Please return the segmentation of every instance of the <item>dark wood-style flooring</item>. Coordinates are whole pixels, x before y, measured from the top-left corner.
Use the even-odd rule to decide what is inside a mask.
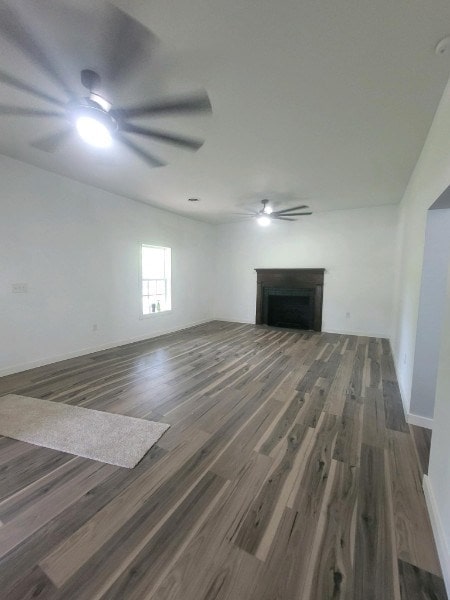
[[[388,341],[380,339],[308,332],[298,332],[230,323],[214,322],[174,334],[81,357],[0,379],[0,394],[15,393],[170,423],[171,427],[135,469],[125,469],[0,437],[0,598],[7,600],[392,600],[444,600],[446,596],[421,485],[426,459],[426,436],[416,431],[417,443],[405,421]]]

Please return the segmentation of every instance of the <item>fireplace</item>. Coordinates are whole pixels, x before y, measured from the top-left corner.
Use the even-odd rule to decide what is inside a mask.
[[[256,269],[257,275],[257,287],[256,324],[265,324],[280,327],[285,327],[321,331],[324,269]]]

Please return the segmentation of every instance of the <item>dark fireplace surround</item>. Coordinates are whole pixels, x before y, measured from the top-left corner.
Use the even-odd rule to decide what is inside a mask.
[[[324,269],[255,269],[257,276],[256,324],[263,324],[307,330],[321,331],[322,325],[322,313]]]

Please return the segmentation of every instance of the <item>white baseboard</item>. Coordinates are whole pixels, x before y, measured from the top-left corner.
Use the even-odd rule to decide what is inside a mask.
[[[348,335],[369,337],[384,338],[389,339],[388,335],[384,333],[382,334],[374,332],[361,331],[339,330],[331,329],[323,326],[322,333],[330,333],[344,335]],[[234,318],[227,316],[229,317],[215,317],[215,320],[222,321],[244,324],[255,324],[254,320],[244,320],[241,318]]]
[[[216,319],[210,318],[174,328],[170,328],[162,332],[150,333],[141,336],[108,342],[103,344],[76,350],[72,352],[51,356],[17,365],[10,366],[0,369],[0,377],[17,373],[69,359],[79,357],[100,351],[110,349],[124,345],[147,340],[159,337],[210,322]]]
[[[241,318],[237,318],[225,317],[216,316],[213,320],[217,321],[221,321],[225,322],[243,324],[249,324],[254,325],[255,323],[253,319],[253,321],[247,320],[242,320]]]
[[[325,326],[322,328],[322,332],[327,333],[331,333],[343,335],[348,335],[366,337],[371,337],[378,338],[389,339],[389,335],[385,333],[373,332],[367,331],[336,329],[331,329]]]
[[[408,423],[429,429],[433,430],[433,419],[425,417],[411,413],[407,413],[406,415],[406,419]]]
[[[444,581],[447,592],[450,598],[450,552],[444,535],[444,531],[431,484],[428,476],[424,474],[423,483],[423,488],[429,515],[436,544]]]

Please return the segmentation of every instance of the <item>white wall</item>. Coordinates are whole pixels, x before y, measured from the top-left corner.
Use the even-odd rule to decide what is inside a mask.
[[[441,533],[439,539],[441,554],[441,561],[446,581],[448,591],[450,591],[450,463],[450,446],[449,439],[450,417],[450,266],[449,264],[448,277],[448,284],[446,294],[446,307],[443,320],[442,337],[437,383],[435,411],[435,426],[433,431],[428,480],[427,484],[431,490],[435,521]]]
[[[323,330],[389,337],[391,328],[395,248],[397,228],[397,206],[383,206],[370,208],[317,213],[294,222],[275,222],[263,229],[254,220],[218,226],[218,279],[216,301],[216,317],[224,319],[254,323],[256,299],[256,279],[255,268],[325,268],[323,319]]]
[[[447,271],[449,263],[450,249],[450,208],[439,210],[429,210],[426,227],[423,267],[420,296],[411,396],[410,411],[413,415],[433,420],[436,389],[436,382],[438,367],[443,317],[445,306],[447,285]]]
[[[403,237],[399,269],[401,280],[397,299],[395,331],[393,345],[397,368],[397,373],[405,406],[409,411],[413,366],[419,309],[419,300],[423,260],[427,210],[450,184],[450,85],[448,85],[440,104],[422,152],[401,204],[401,214]],[[449,464],[450,448],[450,344],[450,294],[447,290],[444,313],[447,317],[443,328],[438,377],[429,474],[426,484],[427,498],[446,582],[450,594],[450,557],[448,550],[450,543],[450,468]]]
[[[393,347],[400,387],[406,411],[410,411],[410,405],[413,365],[419,308],[420,289],[423,263],[427,211],[448,186],[450,182],[450,86],[447,86],[437,112],[422,152],[400,206],[400,225],[403,237],[398,271],[399,275],[399,291],[395,308],[395,321],[393,329]]]
[[[212,226],[174,215],[41,170],[5,157],[0,157],[0,375],[97,349],[152,336],[178,329],[213,318],[212,299],[213,256],[215,251],[215,232]],[[172,247],[173,288],[172,293],[173,312],[140,319],[140,300],[138,283],[140,242]],[[28,294],[12,294],[11,285],[20,282],[28,284]],[[92,331],[95,323],[99,331]]]

